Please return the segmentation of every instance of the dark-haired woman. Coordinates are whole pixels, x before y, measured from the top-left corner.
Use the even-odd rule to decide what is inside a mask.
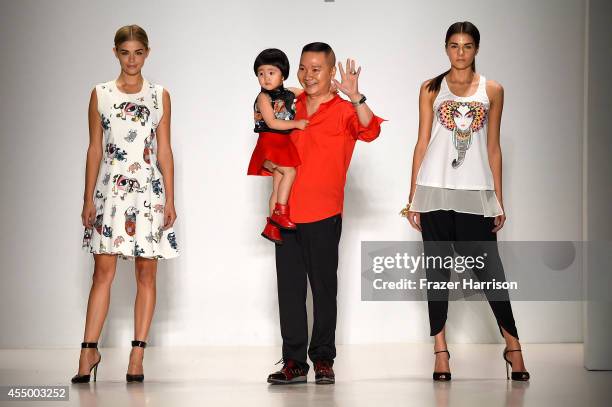
[[[168,91],[160,85],[149,83],[142,75],[141,70],[149,53],[147,34],[138,25],[123,26],[116,32],[114,52],[121,70],[117,79],[96,85],[92,92],[89,107],[89,126],[90,140],[87,156],[82,222],[85,228],[83,248],[93,254],[95,264],[88,304],[84,336],[77,375],[72,378],[73,383],[89,382],[92,369],[95,381],[101,356],[97,349],[97,343],[108,311],[111,285],[114,277],[118,256],[135,260],[137,287],[134,311],[134,334],[126,378],[128,382],[143,381],[143,354],[155,306],[157,259],[175,258],[179,254],[175,235],[172,228],[176,215],[174,203],[173,158],[170,141],[170,99]]]
[[[503,87],[475,71],[475,59],[479,48],[480,36],[477,28],[469,22],[458,22],[449,27],[445,40],[445,47],[451,66],[448,71],[423,83],[420,90],[418,139],[414,150],[409,204],[401,211],[413,227],[422,233],[426,256],[441,256],[452,255],[454,250],[464,256],[486,255],[483,268],[474,271],[480,281],[506,281],[496,245],[496,232],[502,228],[506,219],[502,196],[502,159],[499,139],[503,100]],[[484,290],[506,344],[503,355],[507,367],[512,366],[512,380],[529,380],[529,374],[525,368],[520,350],[520,345],[507,290],[488,290]],[[450,380],[449,358],[445,335],[448,304],[448,289],[434,289],[432,285],[427,292],[431,335],[435,337],[434,352],[436,356],[433,380]],[[450,268],[428,268],[426,272],[428,281],[449,281]]]

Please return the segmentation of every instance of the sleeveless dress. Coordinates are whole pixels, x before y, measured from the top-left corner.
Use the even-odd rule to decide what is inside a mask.
[[[277,130],[269,128],[266,124],[257,106],[257,100],[254,105],[254,114],[255,126],[254,131],[259,134],[258,140],[250,161],[247,172],[248,175],[270,176],[272,173],[263,167],[263,163],[268,160],[280,166],[293,167],[299,166],[301,162],[297,151],[289,136],[292,130]],[[293,120],[295,116],[295,97],[294,93],[285,88],[281,86],[271,91],[263,89],[261,91],[269,95],[276,119],[283,120]]]
[[[163,231],[165,197],[163,177],[156,158],[156,128],[163,114],[163,87],[144,80],[141,91],[135,94],[121,93],[114,80],[96,85],[98,109],[103,130],[103,156],[95,188],[94,203],[96,210],[95,227],[85,229],[82,247],[94,254],[115,254],[128,259],[136,257],[171,259],[179,254],[175,233],[172,228]]]
[[[504,213],[495,194],[492,174],[488,160],[487,139],[488,115],[490,104],[486,91],[486,78],[480,74],[478,88],[473,95],[463,97],[455,95],[450,91],[445,76],[441,83],[440,90],[433,104],[435,116],[430,141],[418,174],[411,209],[416,212],[428,212],[438,210],[452,210],[465,213],[478,214],[488,217],[497,216]]]

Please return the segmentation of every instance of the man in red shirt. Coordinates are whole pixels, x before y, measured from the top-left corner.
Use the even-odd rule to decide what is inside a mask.
[[[366,97],[358,91],[358,79],[361,68],[355,70],[355,61],[347,60],[345,71],[341,63],[337,64],[341,75],[341,82],[335,81],[336,63],[334,52],[328,44],[318,42],[305,45],[301,55],[298,78],[305,91],[297,98],[295,120],[306,119],[310,122],[304,130],[294,130],[290,136],[298,151],[302,164],[298,166],[289,201],[291,220],[298,225],[295,231],[282,230],[283,245],[276,245],[277,282],[284,365],[281,370],[268,376],[268,382],[274,384],[304,383],[309,369],[306,359],[307,354],[314,364],[316,384],[334,384],[333,361],[336,355],[335,344],[338,247],[341,233],[344,192],[346,177],[356,140],[371,141],[378,137],[382,120],[373,114],[365,102]],[[307,277],[310,282],[314,312],[312,337],[309,348],[306,305]],[[331,90],[332,81],[351,101],[344,100]]]

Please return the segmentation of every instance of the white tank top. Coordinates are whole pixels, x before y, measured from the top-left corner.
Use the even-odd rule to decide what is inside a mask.
[[[433,104],[434,116],[431,138],[425,155],[417,176],[416,184],[420,185],[443,188],[475,190],[494,190],[493,179],[488,159],[487,144],[487,122],[490,104],[486,91],[486,78],[480,74],[478,88],[473,95],[465,97],[454,95],[450,90],[445,78],[442,79],[440,90]]]

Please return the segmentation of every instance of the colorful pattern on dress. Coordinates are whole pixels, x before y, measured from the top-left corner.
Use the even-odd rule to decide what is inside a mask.
[[[93,228],[85,229],[82,246],[93,254],[116,254],[124,258],[144,257],[149,258],[172,258],[180,255],[175,233],[172,228],[164,229],[164,215],[165,197],[163,185],[163,175],[158,166],[156,135],[157,126],[163,114],[162,94],[163,88],[159,85],[150,84],[145,78],[141,92],[134,94],[126,94],[118,90],[114,81],[107,82],[96,86],[99,113],[104,135],[103,139],[104,153],[97,179],[94,200],[96,215]]]
[[[488,111],[483,103],[475,101],[465,102],[453,100],[446,100],[440,104],[436,112],[437,119],[441,125],[452,132],[452,138],[453,144],[458,153],[458,157],[451,162],[452,168],[458,168],[464,161],[467,151],[471,145],[473,133],[478,131],[485,125],[488,115]]]
[[[139,105],[134,103],[128,102],[123,102],[118,105],[113,105],[114,109],[118,109],[120,111],[115,115],[125,121],[129,116],[133,122],[140,122],[143,127],[147,122],[150,114],[150,110],[144,105]]]

